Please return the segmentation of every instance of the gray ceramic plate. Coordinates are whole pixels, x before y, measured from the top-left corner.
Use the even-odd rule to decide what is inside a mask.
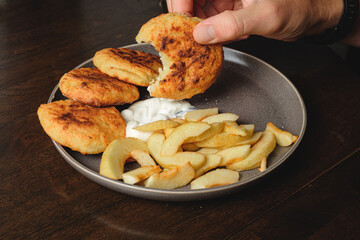
[[[218,107],[221,112],[229,112],[239,114],[239,123],[255,123],[255,131],[263,131],[267,122],[271,121],[276,125],[299,136],[298,142],[289,147],[277,147],[268,159],[268,169],[260,173],[257,169],[241,172],[241,181],[229,185],[200,190],[192,190],[187,186],[174,190],[161,190],[129,185],[122,182],[109,179],[98,174],[101,155],[84,155],[73,151],[54,142],[56,148],[69,164],[86,177],[99,184],[116,191],[138,197],[157,200],[172,201],[180,201],[199,200],[222,196],[241,190],[268,174],[284,162],[294,151],[300,143],[306,129],[306,112],[304,103],[299,93],[292,83],[280,72],[265,62],[250,55],[224,47],[225,59],[223,69],[215,84],[203,94],[193,97],[189,102],[197,108],[205,108]],[[157,54],[152,46],[145,44],[135,44],[124,47]],[[49,102],[64,99],[57,85],[49,98]],[[75,68],[92,67],[92,60],[90,59]],[[145,88],[140,88],[141,100],[149,97]],[[121,110],[129,106],[125,105],[117,109]]]

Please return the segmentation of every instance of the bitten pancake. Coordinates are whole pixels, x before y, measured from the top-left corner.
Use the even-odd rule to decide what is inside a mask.
[[[46,133],[55,141],[62,145],[70,148],[75,151],[79,151],[83,154],[96,154],[104,151],[108,145],[115,139],[125,138],[126,124],[120,113],[115,107],[101,108],[95,108],[69,99],[67,100],[62,100],[46,104],[42,104],[39,108],[37,113],[41,124]]]
[[[99,70],[95,68],[81,68],[72,70],[64,75],[60,80],[59,87],[64,96],[82,103],[96,107],[102,107],[116,105],[120,105],[126,103],[131,103],[135,101],[139,98],[139,92],[136,86],[121,81],[116,78],[111,77],[103,73]]]
[[[94,55],[93,61],[94,65],[109,76],[116,77],[121,80],[135,85],[142,86],[148,86],[151,81],[155,79],[158,75],[158,71],[162,66],[160,58],[152,54],[140,51],[123,48],[118,49],[116,48],[108,48],[99,51]]]
[[[197,94],[202,93],[214,83],[221,70],[224,58],[222,45],[218,44],[210,45],[201,45],[194,41],[193,36],[193,28],[202,20],[194,17],[189,17],[183,14],[175,13],[167,13],[154,18],[145,23],[140,30],[136,38],[136,42],[146,42],[152,44],[159,53],[163,64],[163,70],[160,70],[158,80],[149,86],[150,95],[156,97],[176,99],[181,99],[190,98]]]

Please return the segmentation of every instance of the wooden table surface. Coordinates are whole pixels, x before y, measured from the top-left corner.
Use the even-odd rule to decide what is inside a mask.
[[[258,37],[227,45],[264,60],[283,72],[299,90],[306,104],[308,116],[307,131],[298,149],[282,166],[263,180],[244,190],[225,197],[203,201],[185,202],[165,202],[136,198],[109,190],[91,181],[72,168],[60,155],[40,125],[36,112],[40,104],[46,103],[52,90],[63,74],[89,58],[98,50],[108,47],[117,47],[135,43],[134,37],[143,23],[162,12],[158,0],[90,0],[84,1],[6,0],[0,2],[0,169],[0,239],[358,239],[360,232],[360,77],[356,65],[345,61],[326,46],[301,43],[285,43]]]

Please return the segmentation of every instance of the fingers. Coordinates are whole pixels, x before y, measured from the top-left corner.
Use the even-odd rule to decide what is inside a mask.
[[[193,0],[167,0],[167,3],[169,12],[173,12],[186,13],[192,15],[193,15]]]
[[[167,6],[169,12],[172,12],[172,1],[170,0],[166,0]]]
[[[194,16],[196,16],[200,18],[205,19],[206,17],[206,15],[203,10],[201,6],[195,3],[194,8]]]
[[[206,16],[206,17],[210,17],[218,14],[219,13],[215,7],[210,3],[206,3],[202,8]]]
[[[239,1],[229,0],[224,0],[218,1],[212,0],[167,0],[170,11],[188,13],[205,19],[196,26],[193,32],[193,36],[196,41],[201,44],[205,44],[224,43],[244,39],[251,35],[259,35],[270,38],[291,41],[297,39],[303,35],[304,31],[309,31],[318,25],[319,20],[314,20],[312,6],[305,4],[303,0],[292,1],[292,5],[287,1],[257,0],[243,0]]]
[[[193,34],[195,41],[202,44],[208,44],[215,43],[232,41],[237,40],[241,37],[248,34],[245,31],[246,27],[246,23],[245,23],[242,15],[236,14],[232,11],[225,11],[225,12],[218,14],[207,19],[198,24],[195,28]]]
[[[225,11],[221,13],[204,20],[195,27],[193,34],[195,41],[202,44],[207,44],[228,42],[232,41],[239,40],[246,38],[251,34],[255,34],[262,35],[267,33],[268,29],[267,28],[273,24],[266,20],[268,15],[266,10],[262,6],[257,4],[253,4],[245,8],[235,11]]]

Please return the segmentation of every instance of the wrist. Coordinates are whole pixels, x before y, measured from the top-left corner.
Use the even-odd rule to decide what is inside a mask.
[[[313,6],[310,6],[312,9],[311,19],[314,19],[311,27],[307,33],[306,36],[316,35],[324,32],[328,29],[335,27],[339,22],[341,18],[343,10],[344,5],[342,0],[331,0],[327,1],[319,0],[315,0]]]
[[[328,19],[324,21],[320,28],[316,29],[320,32],[316,35],[310,34],[306,36],[305,40],[309,42],[319,43],[326,44],[330,44],[341,40],[349,34],[353,29],[357,16],[359,0],[340,0],[343,6],[339,7],[339,0],[331,0],[333,4],[329,4],[327,14],[319,15],[320,22],[323,19]],[[339,15],[339,9],[342,12]],[[321,29],[321,31],[318,30]]]

